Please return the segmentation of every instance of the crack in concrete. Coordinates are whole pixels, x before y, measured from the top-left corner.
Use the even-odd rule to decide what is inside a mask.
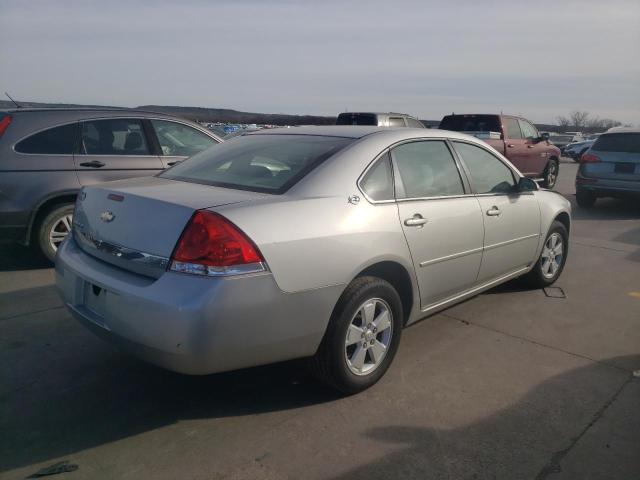
[[[27,312],[22,313],[6,317],[0,317],[0,322],[10,320],[24,316],[29,315],[37,314],[45,312],[52,310],[55,310],[64,308],[64,305],[59,305],[61,306],[52,307],[40,310],[33,311]]]

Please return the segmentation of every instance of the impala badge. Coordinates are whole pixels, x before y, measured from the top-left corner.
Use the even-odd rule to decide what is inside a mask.
[[[100,216],[101,220],[104,222],[111,222],[113,219],[114,221],[115,216],[111,211],[104,211]]]

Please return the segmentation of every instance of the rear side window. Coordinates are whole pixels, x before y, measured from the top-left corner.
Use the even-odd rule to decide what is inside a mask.
[[[191,156],[204,150],[217,143],[214,139],[203,133],[189,126],[176,122],[160,120],[151,120],[161,148],[162,155],[167,156]]]
[[[604,152],[640,153],[640,133],[611,133],[607,134],[603,134],[597,139],[592,147],[592,150]]]
[[[78,143],[78,123],[73,123],[52,128],[45,130],[30,136],[16,144],[15,151],[22,153],[37,154],[53,154],[62,155],[75,153]]]
[[[371,199],[375,201],[390,200],[394,199],[393,179],[389,154],[387,153],[382,156],[376,163],[366,174],[360,182],[360,186],[364,193]]]
[[[151,155],[149,150],[141,121],[137,119],[104,119],[106,120],[87,121],[82,123],[82,153],[89,155]]]
[[[400,145],[393,149],[393,158],[398,170],[406,198],[416,198],[460,195],[464,193],[462,181],[451,152],[443,141],[418,141]]]
[[[507,138],[512,139],[522,139],[523,137],[519,124],[517,119],[512,118],[508,117],[504,117],[504,122]]]
[[[338,116],[336,124],[339,125],[355,125],[374,126],[378,126],[378,120],[376,114],[349,113],[342,113]]]
[[[389,127],[404,127],[406,126],[403,118],[399,117],[390,117],[389,120]]]
[[[439,126],[440,129],[464,132],[501,132],[501,127],[499,117],[496,115],[449,115],[444,117]]]
[[[406,118],[406,121],[408,125],[408,127],[415,128],[424,128],[424,125],[420,122],[419,121],[412,118]]]
[[[458,142],[453,142],[455,150],[460,156],[469,170],[472,182],[478,194],[501,193],[510,193],[515,185],[514,177],[510,169],[501,161],[486,150],[477,146],[466,143]]]
[[[274,135],[262,134],[238,137],[220,144],[216,147],[197,154],[163,173],[161,177],[230,188],[269,193],[283,193],[322,162],[352,142],[351,138],[330,137],[306,135]]]

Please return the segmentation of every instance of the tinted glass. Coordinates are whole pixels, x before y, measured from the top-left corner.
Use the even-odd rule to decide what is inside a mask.
[[[466,165],[470,173],[472,182],[478,194],[489,193],[510,193],[515,185],[514,178],[510,169],[496,157],[484,149],[474,145],[460,142],[453,142],[455,149]]]
[[[345,113],[342,113],[338,116],[336,124],[339,125],[358,125],[373,126],[377,126],[378,124],[377,116],[373,114],[346,113]]]
[[[539,136],[537,129],[532,125],[529,122],[521,120],[518,120],[524,138],[529,139],[537,139]]]
[[[167,178],[232,188],[271,193],[282,193],[298,181],[316,166],[352,142],[353,139],[304,135],[250,135],[240,137],[221,143],[216,147],[197,154],[160,175]]]
[[[190,156],[205,150],[211,146],[217,144],[215,140],[201,132],[189,126],[175,122],[159,120],[150,120],[154,128],[162,151],[162,155],[167,156]]]
[[[405,127],[405,123],[403,118],[395,117],[390,117],[389,120],[389,126],[392,127]]]
[[[640,133],[611,133],[602,135],[597,139],[592,147],[592,150],[606,152],[640,153]]]
[[[464,193],[463,185],[452,155],[444,142],[440,141],[423,141],[403,144],[393,149],[393,157],[400,175],[406,198],[414,198],[459,195]]]
[[[78,124],[74,123],[45,130],[35,134],[21,141],[15,146],[15,150],[22,153],[43,154],[73,154],[78,144]]]
[[[82,139],[83,153],[90,155],[150,155],[141,121],[136,119],[109,119],[107,120],[100,120],[83,122],[82,127]]]
[[[549,137],[551,142],[566,143],[571,142],[573,139],[573,135],[554,135]]]
[[[512,139],[522,139],[523,137],[519,124],[517,119],[506,117],[504,119],[504,124],[507,138]]]
[[[415,128],[424,128],[424,125],[420,122],[419,121],[412,118],[406,118],[406,121],[408,125],[408,127]]]
[[[394,198],[393,183],[390,160],[389,155],[385,153],[367,173],[360,183],[362,190],[370,198],[377,201],[384,200],[390,200]]]
[[[450,115],[444,117],[439,126],[440,129],[464,132],[488,132],[492,131],[497,132],[501,132],[501,127],[499,117],[496,115]]]

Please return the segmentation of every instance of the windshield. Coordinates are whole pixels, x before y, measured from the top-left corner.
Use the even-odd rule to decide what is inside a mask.
[[[613,133],[600,136],[591,148],[596,151],[607,152],[639,153],[640,153],[640,133]]]
[[[283,193],[319,164],[355,140],[350,138],[316,136],[310,135],[249,135],[236,138],[192,157],[159,175],[161,177],[190,182],[268,193]]]
[[[448,115],[443,118],[439,126],[439,129],[463,132],[501,132],[501,127],[498,115]]]
[[[378,124],[377,116],[375,114],[363,113],[340,113],[337,119],[336,125],[356,125],[373,126],[377,126]]]

